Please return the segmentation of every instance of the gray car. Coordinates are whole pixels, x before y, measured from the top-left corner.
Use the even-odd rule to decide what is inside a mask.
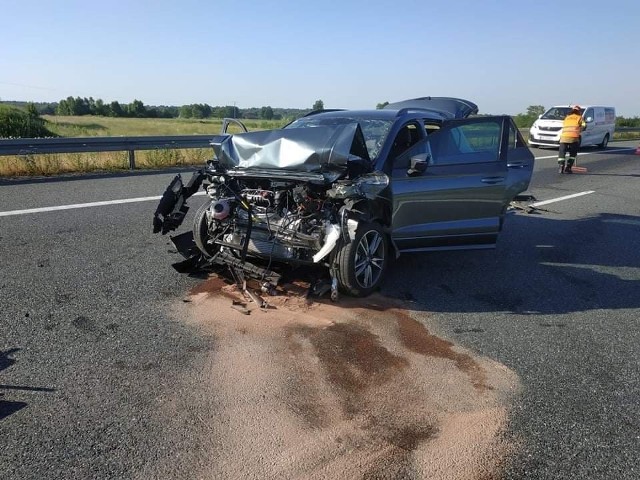
[[[268,288],[277,283],[282,267],[306,265],[316,266],[327,271],[333,300],[340,290],[354,296],[366,296],[381,285],[391,257],[419,251],[494,247],[510,202],[529,185],[535,159],[509,116],[476,116],[477,105],[459,98],[425,97],[387,105],[384,109],[355,111],[351,110],[316,111],[294,121],[283,129],[220,135],[211,139],[215,156],[184,185],[179,174],[169,185],[154,216],[154,231],[166,233],[180,226],[188,209],[186,200],[202,186],[210,198],[196,213],[192,231],[172,238],[187,260],[174,266],[180,270],[221,265],[229,267],[237,278],[249,276],[260,280]]]

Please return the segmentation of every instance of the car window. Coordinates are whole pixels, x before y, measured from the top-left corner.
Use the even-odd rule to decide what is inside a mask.
[[[527,148],[526,144],[522,136],[513,123],[514,122],[509,122],[509,132],[508,149],[511,150],[518,148]]]
[[[432,161],[434,165],[477,163],[497,161],[501,136],[501,122],[497,121],[484,121],[465,123],[458,125],[444,125],[437,131],[430,134],[428,138],[432,155]]]
[[[412,122],[403,125],[395,136],[391,145],[389,156],[392,160],[400,155],[420,140],[419,126]]]
[[[395,158],[393,162],[393,170],[400,169],[404,172],[409,169],[412,157],[419,154],[427,153],[431,153],[430,145],[428,141],[422,141],[410,147],[410,148],[403,153]],[[433,162],[429,161],[429,165]]]

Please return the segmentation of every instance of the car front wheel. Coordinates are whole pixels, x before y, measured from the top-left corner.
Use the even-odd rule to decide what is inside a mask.
[[[388,238],[379,224],[362,222],[359,226],[353,241],[343,246],[338,253],[338,269],[337,274],[339,285],[344,292],[352,296],[361,297],[369,295],[379,287],[386,272],[388,261]]]
[[[206,213],[212,202],[208,201],[203,204],[197,211],[195,215],[193,227],[193,235],[195,244],[206,258],[210,258],[216,253],[217,249],[214,245],[208,243],[209,235],[209,227]]]

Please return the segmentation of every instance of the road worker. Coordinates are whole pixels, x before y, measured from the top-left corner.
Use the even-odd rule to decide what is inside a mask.
[[[586,128],[586,124],[581,115],[582,111],[580,105],[575,105],[569,114],[564,119],[560,138],[558,162],[559,169],[559,173],[572,173],[572,167],[576,161],[578,149],[580,144],[580,134]],[[565,161],[567,148],[569,152],[569,158]]]

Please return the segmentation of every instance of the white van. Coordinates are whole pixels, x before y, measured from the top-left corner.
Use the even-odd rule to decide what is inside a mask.
[[[583,118],[586,123],[586,129],[581,133],[580,146],[597,145],[601,148],[605,148],[613,136],[615,128],[615,107],[593,106],[580,106],[583,110]],[[529,146],[558,146],[564,118],[570,113],[572,106],[554,106],[549,109],[536,120],[530,129]]]

